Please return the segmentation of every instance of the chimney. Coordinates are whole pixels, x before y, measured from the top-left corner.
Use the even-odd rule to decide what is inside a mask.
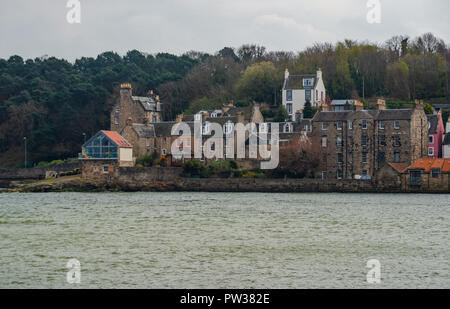
[[[132,122],[132,117],[128,117],[126,123],[127,126],[132,126],[133,120]]]
[[[450,118],[449,116],[446,126],[446,133],[450,133]]]
[[[320,79],[318,80],[322,79],[322,72],[320,67],[317,72],[317,79]]]
[[[363,103],[357,100],[358,101],[355,101],[354,105],[354,109],[355,111],[359,111],[363,110],[364,107]]]
[[[329,110],[329,105],[325,103],[324,102],[321,106],[321,111],[324,112],[328,112]]]
[[[386,110],[386,104],[385,100],[379,99],[377,101],[377,110]]]
[[[125,96],[127,96],[131,97],[132,95],[132,87],[130,83],[124,83],[120,85],[120,94],[121,98]]]
[[[180,115],[177,115],[176,121],[177,123],[181,123],[183,120],[183,114],[178,114]]]
[[[286,81],[289,77],[289,73],[288,68],[286,68],[285,73],[285,79]]]
[[[295,120],[295,122],[300,123],[301,123],[301,122],[303,118],[303,112],[301,110],[297,110],[299,111],[296,111]]]
[[[237,112],[237,123],[242,123],[242,125],[245,121],[244,113],[242,112]]]
[[[424,101],[422,100],[418,101],[420,100],[415,100],[415,101],[414,109],[418,109],[421,110],[419,109],[423,110],[424,108]]]
[[[149,98],[150,97],[153,96],[154,93],[153,90],[149,90],[148,93]]]

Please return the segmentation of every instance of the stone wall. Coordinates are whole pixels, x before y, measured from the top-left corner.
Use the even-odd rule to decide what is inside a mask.
[[[120,167],[118,170],[118,181],[135,181],[139,182],[143,181],[158,182],[164,182],[173,181],[179,178],[183,171],[183,169],[174,167],[167,168],[157,167],[131,167],[133,168],[125,167]]]
[[[81,167],[81,163],[72,163],[68,164],[63,164],[42,168],[27,168],[29,169],[22,168],[0,169],[0,180],[4,181],[19,180],[28,180],[45,179],[46,173],[50,171],[61,172],[68,172]]]

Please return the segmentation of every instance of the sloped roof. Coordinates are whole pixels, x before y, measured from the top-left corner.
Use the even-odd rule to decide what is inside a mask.
[[[445,135],[444,142],[443,144],[446,145],[450,145],[450,133],[448,133]]]
[[[414,111],[413,109],[387,109],[385,110],[372,110],[368,111],[375,119],[380,120],[407,120],[411,119],[412,115],[413,115]]]
[[[388,163],[391,167],[399,173],[403,173],[407,169],[408,165],[403,163]]]
[[[284,89],[295,90],[300,89],[304,89],[303,84],[303,79],[308,78],[313,78],[314,80],[314,84],[310,87],[314,88],[317,86],[318,80],[316,75],[314,74],[307,74],[303,75],[289,75],[289,77],[285,80]]]
[[[379,110],[341,111],[322,111],[316,114],[313,121],[326,122],[331,122],[347,120],[362,119],[390,120],[410,120],[414,111],[413,109],[390,109],[386,110]]]
[[[347,104],[351,105],[355,105],[354,104],[356,100],[350,99],[346,100],[333,100],[331,103],[332,106],[342,106]]]
[[[157,111],[157,102],[151,97],[144,97],[132,96],[132,100],[141,104],[145,111]]]
[[[114,131],[108,131],[102,130],[101,132],[104,134],[112,141],[118,146],[121,148],[132,148],[132,145],[118,133]]]
[[[434,158],[423,158],[418,160],[407,168],[408,170],[413,169],[421,169],[425,171],[423,172],[429,173],[429,172],[434,169],[438,169],[442,171],[440,172],[450,173],[450,159]]]

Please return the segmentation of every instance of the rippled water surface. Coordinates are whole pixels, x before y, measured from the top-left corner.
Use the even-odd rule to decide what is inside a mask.
[[[0,288],[71,288],[66,279],[66,262],[73,257],[81,262],[81,284],[75,287],[88,288],[351,288],[366,288],[367,261],[373,257],[382,263],[382,284],[378,287],[391,288],[450,288],[450,239],[449,235],[450,195],[426,195],[308,194],[208,193],[100,193],[96,194],[68,193],[26,194],[0,194]]]

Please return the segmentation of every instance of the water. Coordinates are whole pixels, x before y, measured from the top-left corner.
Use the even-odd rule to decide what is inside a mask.
[[[0,288],[286,288],[450,288],[449,195],[290,194],[182,193],[63,193],[33,194],[5,193],[0,195]],[[382,284],[377,286],[366,283],[367,261],[373,257],[381,262]],[[66,280],[66,263],[71,257],[81,261],[81,285],[69,285]]]

